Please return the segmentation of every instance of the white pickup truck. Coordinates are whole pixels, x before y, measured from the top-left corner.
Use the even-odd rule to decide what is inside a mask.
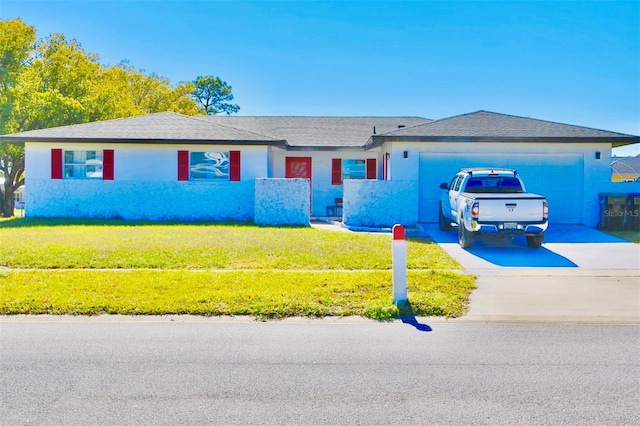
[[[441,183],[440,188],[444,190],[440,201],[439,224],[441,230],[450,231],[455,223],[458,229],[458,240],[461,247],[466,248],[471,247],[478,232],[503,236],[525,235],[530,248],[539,248],[544,240],[544,233],[548,226],[548,204],[544,196],[526,193],[524,184],[514,169],[465,168],[460,170],[450,183]]]

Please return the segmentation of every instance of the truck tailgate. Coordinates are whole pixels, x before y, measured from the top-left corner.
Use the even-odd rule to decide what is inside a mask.
[[[543,205],[544,197],[533,194],[504,195],[498,194],[493,194],[490,196],[475,197],[479,204],[479,222],[539,222],[543,221]]]

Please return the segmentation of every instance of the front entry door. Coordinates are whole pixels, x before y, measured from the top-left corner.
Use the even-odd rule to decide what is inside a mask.
[[[311,183],[311,157],[286,157],[285,162],[285,178],[304,178],[309,179],[310,185]],[[310,186],[310,202],[312,198],[311,193],[311,184]]]

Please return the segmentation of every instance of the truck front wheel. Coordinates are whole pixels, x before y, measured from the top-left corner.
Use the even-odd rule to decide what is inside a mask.
[[[544,235],[534,235],[530,236],[526,236],[527,240],[528,247],[533,248],[540,248],[544,240]]]
[[[467,230],[464,225],[463,219],[460,219],[458,226],[458,237],[459,245],[463,248],[469,248],[473,245],[475,237],[474,233]]]

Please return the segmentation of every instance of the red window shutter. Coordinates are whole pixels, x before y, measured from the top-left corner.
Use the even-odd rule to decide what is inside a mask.
[[[333,160],[332,158],[332,185],[341,185],[342,183],[342,160],[338,158],[334,158]]]
[[[62,179],[63,161],[63,149],[51,149],[51,179]]]
[[[189,151],[180,150],[178,153],[178,181],[189,181]]]
[[[114,180],[114,150],[103,150],[103,180]]]
[[[230,181],[240,181],[241,172],[240,174],[241,166],[241,151],[230,151],[229,154],[230,167],[229,170]]]
[[[376,159],[367,159],[366,162],[366,179],[374,179],[374,181],[377,177],[377,163]]]

